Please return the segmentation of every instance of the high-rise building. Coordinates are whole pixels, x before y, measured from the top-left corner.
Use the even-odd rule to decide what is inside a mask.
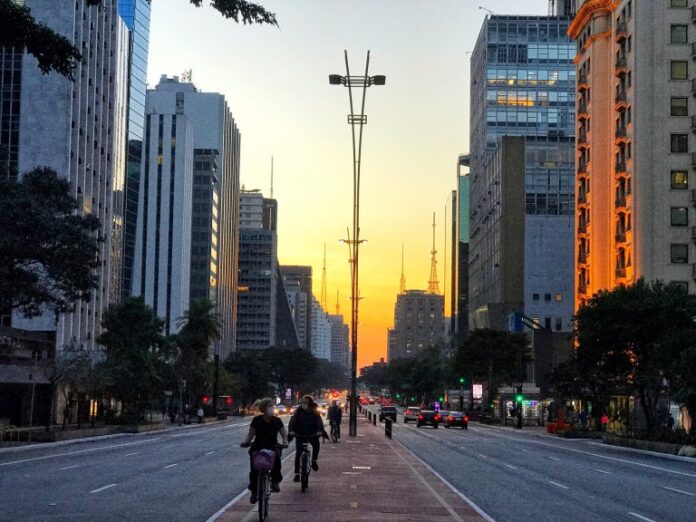
[[[144,296],[145,301],[165,321],[165,334],[176,333],[180,328],[179,320],[188,309],[190,294],[191,256],[191,231],[193,168],[193,124],[184,114],[176,114],[174,96],[161,95],[155,91],[149,91],[146,100],[146,119],[143,149],[141,184],[139,190],[139,219],[137,224],[132,283],[132,294]]]
[[[308,307],[311,307],[311,300],[313,295],[312,284],[312,266],[290,265],[284,265],[279,268],[285,282],[296,281],[300,283],[300,289],[307,297]],[[306,315],[306,323],[304,329],[306,333],[305,340],[305,344],[300,345],[306,349],[311,349],[312,337],[312,314],[310,309]]]
[[[311,305],[311,309],[312,321],[311,325],[312,329],[311,348],[312,355],[317,358],[323,359],[329,361],[331,360],[331,352],[332,328],[329,316],[321,306],[320,302],[312,296]]]
[[[579,2],[578,12],[569,29],[569,34],[576,42],[578,117],[577,169],[578,185],[576,221],[576,307],[580,305],[598,291],[634,282],[639,278],[677,284],[693,293],[696,289],[696,252],[693,229],[695,223],[692,168],[696,165],[693,108],[694,78],[692,4],[684,0],[656,2],[622,0]]]
[[[451,333],[455,343],[459,343],[468,336],[468,322],[469,300],[468,296],[469,280],[469,259],[470,183],[469,173],[463,170],[469,167],[469,155],[460,155],[457,162],[457,188],[453,197],[453,225],[452,252],[451,317]]]
[[[124,297],[130,295],[132,288],[132,278],[135,249],[135,239],[137,219],[144,129],[148,54],[151,4],[149,0],[120,0],[118,4],[119,12],[128,29],[129,48],[128,53],[128,80],[127,161],[123,233],[123,270],[121,290]]]
[[[264,226],[264,197],[259,191],[242,191],[240,201],[239,275],[239,296],[237,310],[237,349],[264,349],[276,345],[277,310],[278,302],[277,285],[283,282],[278,273],[276,232]]]
[[[200,92],[192,83],[180,81],[178,77],[162,76],[156,88],[147,91],[146,132],[143,158],[154,159],[155,163],[145,162],[141,168],[137,230],[144,234],[137,236],[135,252],[151,252],[137,243],[147,244],[158,252],[165,248],[167,261],[181,253],[168,251],[175,244],[186,246],[189,263],[186,292],[180,288],[181,303],[166,305],[187,311],[190,299],[207,298],[214,304],[222,323],[221,340],[212,348],[223,359],[235,349],[237,272],[239,249],[239,162],[240,134],[224,96],[218,93]],[[137,294],[150,285],[154,292],[155,274],[161,279],[169,274],[169,261],[160,267],[157,257],[145,256],[137,259],[134,265],[132,287]],[[186,214],[177,216],[169,198],[175,196],[178,183],[188,183],[190,187]],[[161,179],[159,173],[168,167],[164,162],[166,157],[185,153],[187,164],[175,168],[172,178]],[[187,238],[175,237],[177,228],[168,229],[165,237],[157,229],[165,222],[185,221]],[[191,142],[178,143],[172,132],[182,129],[178,123],[188,121],[191,129]],[[157,290],[171,284],[165,279],[157,283]],[[169,322],[178,318],[172,312],[166,315]],[[151,281],[145,284],[143,277]]]
[[[472,196],[490,183],[485,176],[494,172],[489,166],[503,136],[522,136],[525,141],[525,181],[524,308],[525,314],[554,330],[570,331],[572,327],[573,303],[573,270],[575,87],[574,46],[566,34],[571,18],[564,16],[492,16],[486,17],[473,53],[471,63],[471,93],[470,189],[472,195],[470,213],[470,267],[483,254],[474,249],[480,235],[495,212],[494,193],[483,192],[479,202]],[[484,290],[474,284],[470,273],[469,292],[472,300]],[[470,307],[469,316],[475,311]]]
[[[17,53],[5,51],[4,56],[12,60],[7,65],[17,71],[22,70],[18,101],[16,89],[12,94],[10,129],[19,125],[18,142],[11,141],[11,151],[17,157],[17,170],[20,174],[42,166],[50,167],[70,182],[73,196],[77,199],[80,212],[98,217],[104,239],[99,248],[100,267],[96,270],[97,284],[88,301],[77,303],[74,312],[55,318],[49,310],[40,317],[29,320],[18,316],[13,317],[13,326],[31,330],[56,331],[56,347],[60,349],[69,344],[81,345],[88,349],[94,348],[96,339],[101,332],[102,315],[106,308],[120,297],[123,210],[126,161],[126,112],[128,96],[128,29],[118,13],[118,1],[104,0],[100,6],[89,6],[86,1],[27,0],[26,4],[37,21],[45,24],[80,49],[83,54],[74,71],[74,81],[55,73],[46,75],[39,70],[36,59],[28,54],[23,54],[21,66],[16,65]]]
[[[307,295],[302,291],[300,282],[296,280],[283,278],[284,285],[286,296],[297,335],[299,346],[306,347],[307,330],[306,332],[307,322],[307,316],[310,312],[310,302]]]
[[[389,360],[412,357],[427,348],[434,347],[443,342],[445,335],[444,304],[444,296],[440,294],[435,294],[420,290],[408,290],[404,293],[398,295],[395,306],[393,334],[390,334],[390,343],[394,347],[388,355]]]
[[[340,314],[329,314],[328,319],[330,323],[331,331],[331,340],[330,359],[332,363],[341,364],[344,368],[348,368],[349,348],[349,329],[348,325],[344,323],[344,317]]]

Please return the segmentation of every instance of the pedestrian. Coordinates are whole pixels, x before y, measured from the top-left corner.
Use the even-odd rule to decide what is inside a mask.
[[[608,425],[609,419],[608,415],[605,413],[601,416],[602,431],[606,431]]]
[[[579,419],[582,427],[585,428],[587,423],[588,417],[588,415],[586,411],[584,410],[583,409],[579,415]]]
[[[197,411],[197,416],[198,422],[199,424],[203,423],[204,417],[204,411],[202,407],[200,405]]]

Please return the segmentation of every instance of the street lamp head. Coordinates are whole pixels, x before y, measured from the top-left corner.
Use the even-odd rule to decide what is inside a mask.
[[[386,82],[386,76],[384,75],[376,75],[371,77],[371,82],[373,85],[384,86]]]
[[[329,77],[329,83],[332,85],[341,85],[342,83],[343,78],[341,75],[337,74],[330,74]]]

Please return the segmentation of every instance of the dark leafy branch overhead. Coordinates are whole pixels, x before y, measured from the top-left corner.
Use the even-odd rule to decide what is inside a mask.
[[[37,59],[40,70],[46,73],[53,71],[72,79],[74,68],[83,59],[78,48],[72,45],[70,40],[52,30],[46,24],[36,21],[28,7],[15,4],[14,0],[0,0],[0,47],[13,47],[25,50]],[[266,24],[278,26],[276,15],[268,11],[259,4],[245,0],[209,0],[210,5],[225,17],[244,24]],[[87,6],[99,6],[103,0],[86,0]],[[192,5],[199,7],[203,4],[203,0],[189,0]]]

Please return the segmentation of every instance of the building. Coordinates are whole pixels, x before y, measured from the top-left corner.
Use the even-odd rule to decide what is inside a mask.
[[[694,204],[692,171],[695,164],[696,139],[694,135],[693,86],[694,79],[692,1],[651,2],[622,0],[579,2],[577,15],[567,31],[576,44],[578,117],[577,126],[577,184],[575,294],[577,307],[600,290],[633,283],[639,278],[678,284],[692,293],[696,290],[696,250],[694,246]]]
[[[127,151],[126,184],[124,208],[123,241],[123,271],[121,289],[123,297],[129,296],[132,289],[132,276],[135,252],[135,241],[138,207],[142,154],[142,146],[144,134],[145,107],[150,19],[150,0],[120,0],[118,4],[119,12],[128,29],[129,48],[128,55],[128,84]]]
[[[308,307],[311,307],[311,300],[313,295],[312,282],[312,266],[290,265],[282,265],[280,269],[283,279],[287,283],[294,281],[300,282],[300,291],[307,296]],[[306,315],[306,322],[304,327],[305,337],[305,343],[300,345],[306,349],[311,349],[312,337],[312,314],[310,309]],[[302,331],[302,327],[298,326],[298,333]]]
[[[134,295],[142,294],[171,325],[187,310],[191,299],[207,298],[214,304],[222,322],[221,339],[211,349],[224,359],[235,348],[237,271],[239,251],[239,162],[240,134],[224,96],[218,93],[201,92],[191,83],[163,75],[155,89],[147,90],[144,158],[150,158],[141,167],[138,218],[132,286]],[[184,262],[185,255],[189,266],[181,269],[181,277],[173,282],[167,278],[176,271],[176,263]],[[188,194],[187,201],[175,201],[179,188]],[[183,227],[161,228],[163,223],[179,223]],[[173,295],[165,294],[154,297],[166,288],[172,288]],[[166,178],[161,178],[161,173],[175,167]],[[153,255],[155,251],[161,252],[162,258]],[[186,252],[177,251],[180,245]],[[190,126],[190,141],[187,130]]]
[[[473,268],[484,256],[494,259],[501,253],[482,252],[476,249],[486,243],[479,240],[500,203],[492,200],[494,193],[486,176],[495,175],[496,169],[490,167],[504,136],[523,136],[525,144],[524,202],[525,208],[524,255],[516,260],[524,265],[524,313],[549,328],[566,332],[572,330],[573,302],[573,276],[575,85],[574,46],[566,34],[571,18],[567,16],[492,16],[486,18],[472,55],[471,72],[470,210],[469,293],[471,301],[469,310],[470,322],[475,311],[473,301],[482,302],[481,294],[485,292]],[[559,2],[554,8],[566,12],[566,2]]]
[[[468,292],[469,278],[469,262],[470,180],[468,172],[464,172],[464,169],[469,167],[469,155],[460,155],[457,162],[457,188],[453,196],[453,222],[452,245],[451,316],[451,323],[450,330],[454,341],[458,346],[468,335],[469,326],[468,322],[469,302]]]
[[[188,308],[190,296],[193,163],[194,140],[192,123],[186,115],[177,113],[175,93],[159,93],[155,91],[148,91],[146,99],[146,114],[139,194],[139,219],[137,223],[132,284],[132,294],[144,297],[145,301],[165,323],[165,334],[177,333],[180,327],[180,318],[184,316]]]
[[[468,272],[471,291],[469,295],[469,326],[473,329],[487,328],[498,329],[507,329],[507,314],[524,311],[526,221],[524,200],[525,188],[525,138],[503,136],[499,144],[476,183],[472,183],[471,203],[486,219],[477,220],[477,213],[473,213],[476,227],[470,238],[470,254]]]
[[[237,349],[264,349],[276,345],[277,310],[278,296],[277,285],[283,282],[278,273],[276,231],[265,228],[263,219],[264,198],[260,191],[242,191],[240,201],[239,275],[239,297],[237,311]]]
[[[300,282],[296,280],[283,278],[284,287],[293,322],[297,335],[299,345],[302,347],[306,346],[307,330],[307,315],[311,313],[310,308],[310,302],[307,295],[302,291]]]
[[[427,292],[422,290],[407,290],[406,292],[398,295],[395,307],[393,334],[390,335],[390,345],[394,345],[388,356],[389,360],[412,357],[427,348],[437,346],[444,341],[444,329],[445,325],[444,312],[444,296]]]
[[[330,325],[331,332],[330,355],[330,362],[342,365],[345,369],[349,368],[349,329],[348,325],[344,323],[344,317],[340,314],[329,314],[328,318]]]
[[[23,54],[21,65],[17,65],[17,54],[4,51],[4,55],[11,58],[11,66],[21,70],[20,96],[11,103],[19,105],[19,120],[11,119],[11,126],[19,125],[18,142],[11,141],[12,155],[16,153],[18,173],[26,172],[41,166],[49,167],[70,181],[73,195],[77,200],[80,212],[97,216],[102,225],[101,234],[104,239],[98,255],[103,265],[96,271],[97,285],[89,300],[77,303],[74,312],[56,317],[48,310],[40,317],[27,319],[15,314],[11,322],[14,328],[38,331],[56,331],[56,348],[60,350],[67,345],[82,346],[87,349],[94,349],[101,330],[102,315],[108,306],[120,298],[123,212],[126,160],[126,113],[128,97],[128,29],[118,13],[118,1],[104,0],[100,6],[89,6],[85,0],[70,1],[27,0],[26,4],[37,21],[47,25],[83,51],[84,59],[76,65],[73,81],[55,73],[46,75],[39,70],[36,59],[28,54]]]
[[[324,311],[319,302],[312,295],[311,306],[311,326],[312,330],[311,335],[311,349],[312,355],[317,358],[331,361],[331,351],[332,329],[328,314]]]

